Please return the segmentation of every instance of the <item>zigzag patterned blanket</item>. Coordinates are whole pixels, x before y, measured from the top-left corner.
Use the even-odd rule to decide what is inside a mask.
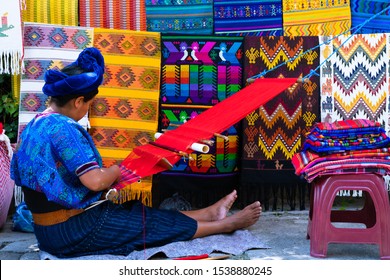
[[[305,134],[315,122],[319,120],[319,116],[316,104],[319,94],[318,77],[314,76],[308,83],[298,84],[275,98],[245,118],[243,122],[242,163],[243,173],[249,172],[248,176],[242,175],[244,181],[249,182],[254,179],[249,173],[256,172],[272,171],[266,181],[276,182],[283,177],[275,176],[276,172],[284,173],[288,169],[292,174],[291,158],[302,146]],[[303,52],[317,45],[318,37],[246,37],[244,43],[244,78],[248,78],[261,72],[265,69],[273,69],[276,65],[280,65],[285,62],[283,66],[268,73],[264,77],[294,77],[306,75],[311,68],[315,68],[319,61],[319,55],[314,50],[303,55]],[[297,59],[291,59],[297,55]]]
[[[341,36],[330,43],[321,46],[321,61],[326,58],[327,60],[321,70],[321,120],[328,122],[333,122],[339,120],[355,119],[359,118],[379,122],[385,129],[388,134],[389,130],[388,109],[389,87],[390,81],[387,72],[389,66],[390,34],[383,34],[373,34],[346,36]],[[334,55],[330,56],[334,51]]]

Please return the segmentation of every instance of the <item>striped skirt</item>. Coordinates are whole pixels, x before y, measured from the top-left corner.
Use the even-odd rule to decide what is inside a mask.
[[[50,226],[44,226],[34,225],[34,230],[38,243],[40,249],[61,258],[80,257],[78,256],[107,254],[120,255],[127,255],[135,250],[141,250],[148,247],[152,247],[161,246],[172,242],[190,240],[194,235],[197,229],[197,222],[193,219],[177,211],[164,210],[147,207],[137,201],[131,201],[119,205],[106,201],[78,215],[71,218],[66,222]]]

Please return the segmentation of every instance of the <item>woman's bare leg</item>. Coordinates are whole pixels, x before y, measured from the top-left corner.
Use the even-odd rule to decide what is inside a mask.
[[[248,227],[256,223],[260,217],[262,211],[260,202],[256,201],[246,207],[242,210],[232,215],[226,217],[222,219],[209,222],[205,221],[198,221],[198,227],[196,232],[193,238],[203,237],[214,234],[223,233],[227,233],[232,232],[236,230]]]
[[[225,218],[236,199],[237,195],[236,189],[229,194],[212,205],[208,207],[197,210],[186,211],[182,211],[182,213],[194,219],[199,222],[200,221],[206,221],[208,222],[213,221],[217,221]]]

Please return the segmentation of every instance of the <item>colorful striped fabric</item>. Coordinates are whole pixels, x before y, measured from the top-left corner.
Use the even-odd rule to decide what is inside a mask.
[[[209,35],[213,34],[213,0],[201,0],[203,1],[195,0],[178,1],[162,0],[145,0],[146,5],[147,25],[147,30],[150,31],[160,32],[164,34],[176,34]]]
[[[322,154],[316,153],[310,150],[302,151],[294,155],[292,159],[293,164],[297,175],[301,175],[305,173],[307,169],[308,169],[319,163],[329,161],[340,160],[354,158],[368,158],[385,159],[390,160],[390,150],[386,147],[387,148],[375,149],[370,149],[356,150],[346,151],[341,153],[327,154]]]
[[[74,26],[78,26],[79,22],[78,14],[78,0],[24,0],[26,5],[25,9],[22,9],[22,21],[27,22],[46,23],[53,24]]]
[[[379,123],[363,119],[358,119],[354,120],[338,121],[332,123],[317,123],[307,137],[301,152],[295,154],[292,160],[297,176],[303,176],[309,183],[319,176],[346,173],[355,173],[374,172],[383,175],[388,175],[390,171],[390,165],[388,164],[390,157],[389,147],[390,145],[390,139],[384,132],[384,128],[381,127]]]
[[[282,0],[249,0],[245,1],[229,0],[214,0],[214,33],[217,34],[243,36],[253,35],[260,36],[278,36],[283,35],[282,12]]]
[[[80,20],[80,26],[107,28],[140,31],[146,31],[146,23],[145,0],[79,0]]]
[[[325,136],[332,136],[337,135],[338,137],[342,136],[346,136],[355,135],[362,132],[367,133],[376,133],[382,129],[380,123],[365,119],[348,119],[346,120],[342,120],[331,123],[324,122],[316,123],[312,130],[320,133]]]
[[[331,161],[324,162],[317,164],[312,167],[307,169],[305,173],[305,178],[308,182],[312,182],[318,176],[344,172],[351,172],[351,168],[354,172],[359,173],[373,172],[372,168],[377,172],[382,175],[390,175],[390,169],[389,160],[387,159],[364,158],[360,159],[350,158],[352,159],[348,159]],[[383,169],[383,171],[378,172],[378,169]]]
[[[352,24],[353,32],[357,32],[359,34],[386,33],[390,32],[390,12],[389,8],[386,12],[380,13],[390,6],[389,0],[350,0],[351,2]],[[370,18],[377,14],[380,14],[371,20]],[[358,31],[357,28],[361,28]]]
[[[348,125],[336,126],[338,128],[332,131],[326,129],[325,134],[319,129],[313,129],[307,137],[303,147],[303,151],[310,150],[320,153],[334,153],[353,150],[359,150],[373,148],[371,149],[386,147],[390,144],[390,138],[386,136],[385,130],[380,126],[366,127],[359,127],[353,124],[351,131],[347,132]],[[339,121],[344,123],[344,121]]]
[[[157,130],[161,63],[161,42],[159,33],[97,28],[94,31],[94,47],[98,48],[104,56],[106,65],[104,81],[100,87],[98,96],[94,100],[89,114],[91,127],[89,131],[103,159],[103,165],[108,166],[121,163],[136,146],[142,145],[154,140],[154,134]],[[145,204],[151,205],[151,178],[144,178],[141,183],[131,184],[122,191],[121,202],[131,199],[142,199]]]
[[[22,77],[21,82],[19,110],[19,135],[26,124],[38,113],[46,109],[46,105],[47,96],[43,94],[42,89],[44,82],[44,74],[47,69],[60,69],[76,60],[79,54],[84,48],[93,46],[93,29],[81,27],[30,23],[25,23],[24,28],[24,51],[25,49],[24,62],[25,72]],[[85,116],[80,122],[87,129],[87,119]]]
[[[351,19],[350,0],[337,0],[333,1],[315,0],[291,0],[287,1],[283,1],[283,27],[285,36],[321,36],[338,35],[344,33],[349,33],[351,26]]]

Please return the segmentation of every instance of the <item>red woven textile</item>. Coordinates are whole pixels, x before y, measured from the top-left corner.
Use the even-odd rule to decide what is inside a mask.
[[[297,78],[266,78],[262,79],[258,79],[238,92],[207,110],[195,118],[190,120],[174,130],[170,130],[166,132],[154,142],[160,147],[148,144],[135,148],[121,164],[127,168],[135,172],[138,176],[143,177],[152,175],[158,173],[167,169],[168,161],[172,166],[180,159],[179,151],[187,153],[193,152],[190,148],[191,144],[212,138],[215,133],[221,133],[234,124],[238,122],[250,113],[297,82]]]

